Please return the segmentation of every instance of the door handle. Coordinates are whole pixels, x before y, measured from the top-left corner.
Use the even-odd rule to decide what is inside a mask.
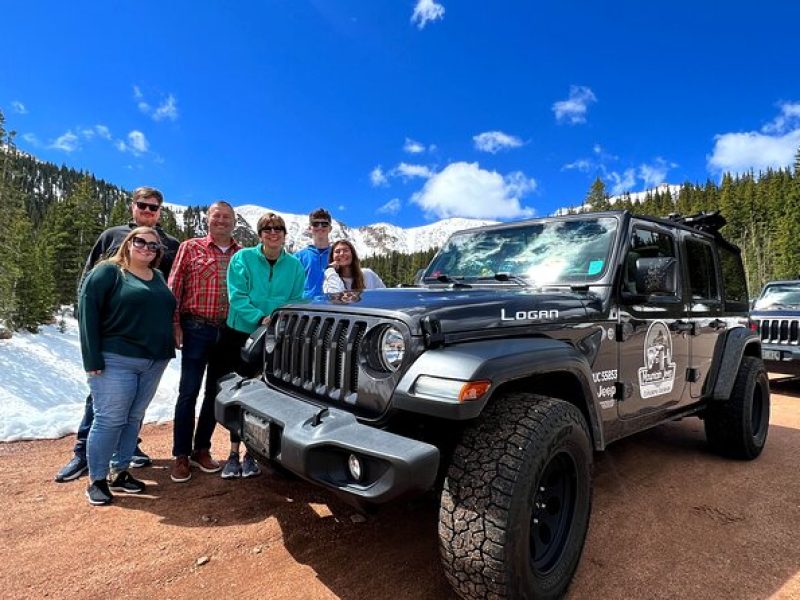
[[[715,330],[725,329],[727,327],[727,323],[723,320],[719,319],[715,319],[707,323],[709,327]]]
[[[695,331],[695,323],[687,321],[675,321],[672,326],[672,330],[680,332],[687,332],[691,335],[694,335]]]

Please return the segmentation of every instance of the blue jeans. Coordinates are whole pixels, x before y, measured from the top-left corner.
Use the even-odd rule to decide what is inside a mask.
[[[173,456],[189,456],[193,450],[210,449],[212,436],[216,423],[214,408],[218,382],[222,377],[237,370],[241,361],[240,354],[241,349],[248,336],[224,325],[219,328],[182,318],[183,343],[179,392],[175,412],[173,435]],[[199,394],[204,372],[206,376],[205,388],[200,412],[195,429],[195,405]],[[238,436],[232,431],[231,441],[239,442]],[[192,445],[193,430],[195,439]]]
[[[123,356],[118,354],[103,352],[105,367],[101,375],[88,375],[90,389],[93,399],[94,417],[87,440],[87,454],[90,481],[105,479],[109,471],[109,462],[115,471],[127,470],[136,445],[138,433],[147,408],[154,396],[169,359],[155,360]]]
[[[221,328],[183,318],[181,324],[183,335],[183,346],[181,356],[181,373],[178,396],[175,409],[173,432],[173,456],[189,456],[193,450],[210,449],[212,436],[216,423],[214,412],[214,403],[216,392],[216,381],[218,377],[214,362],[214,350],[219,340]],[[195,427],[195,408],[204,375],[208,367],[205,390],[196,428]]]

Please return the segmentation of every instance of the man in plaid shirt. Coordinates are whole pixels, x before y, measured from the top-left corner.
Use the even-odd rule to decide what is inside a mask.
[[[210,451],[212,434],[215,427],[214,404],[218,379],[231,371],[230,351],[222,348],[220,343],[228,311],[228,299],[226,277],[229,260],[241,247],[232,237],[236,214],[231,205],[221,200],[211,205],[208,212],[208,235],[201,238],[192,238],[181,243],[167,283],[178,301],[173,324],[176,347],[182,349],[179,391],[175,410],[173,440],[173,454],[175,458],[170,478],[176,482],[185,482],[191,478],[191,464],[205,472],[212,473],[220,470],[220,464],[211,457]],[[195,407],[206,368],[206,384],[199,417],[195,428]]]

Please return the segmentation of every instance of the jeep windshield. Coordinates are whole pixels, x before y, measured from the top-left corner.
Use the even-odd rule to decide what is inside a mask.
[[[759,299],[755,302],[754,309],[761,310],[770,309],[793,308],[800,307],[800,283],[795,284],[780,284],[767,286]]]
[[[436,256],[423,276],[423,282],[430,284],[455,281],[508,284],[512,282],[517,285],[521,282],[538,287],[544,285],[583,285],[600,279],[606,271],[618,226],[618,219],[611,217],[594,217],[596,218],[547,220],[491,229],[469,230],[454,234]]]

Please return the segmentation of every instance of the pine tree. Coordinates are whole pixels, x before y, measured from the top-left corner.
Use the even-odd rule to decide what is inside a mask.
[[[596,177],[585,199],[585,203],[588,204],[593,211],[599,211],[611,209],[610,199],[604,183],[600,177]]]

